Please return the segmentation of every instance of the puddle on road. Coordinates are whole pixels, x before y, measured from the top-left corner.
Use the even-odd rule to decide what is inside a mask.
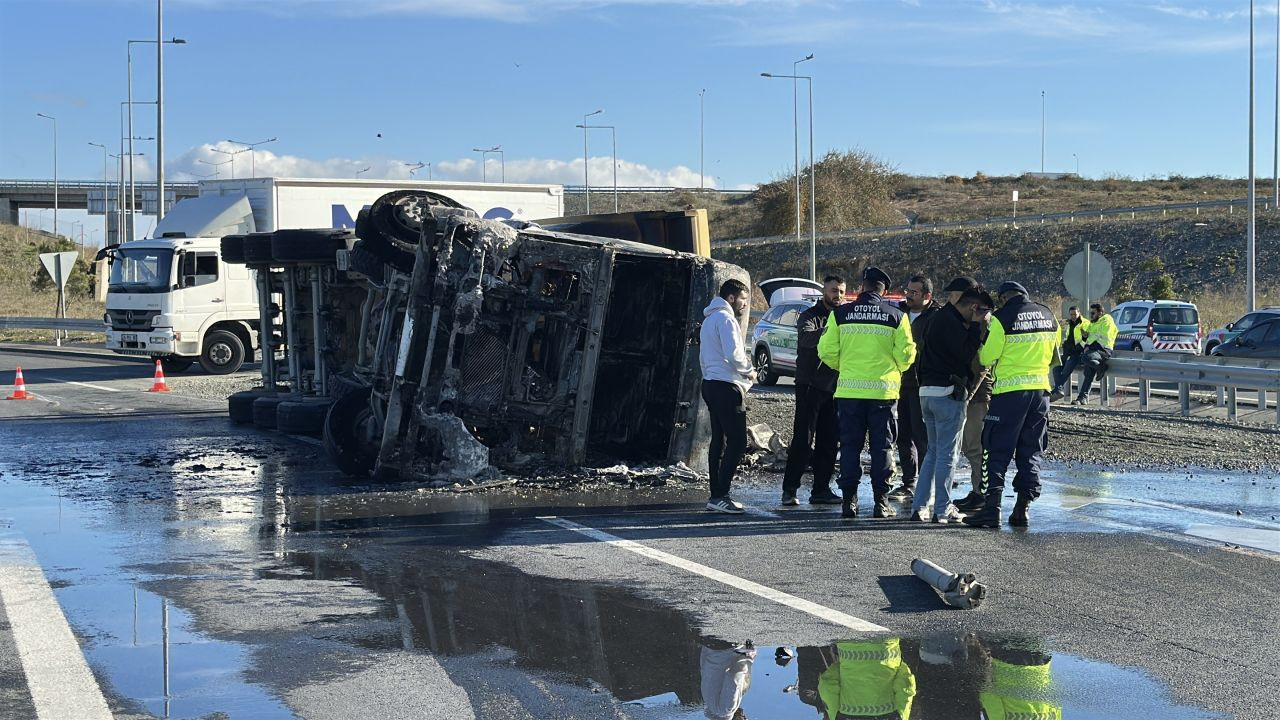
[[[361,586],[385,598],[385,615],[400,632],[367,639],[372,648],[433,653],[448,672],[452,661],[505,648],[515,652],[517,667],[533,675],[558,678],[573,684],[607,689],[635,720],[677,720],[701,718],[709,702],[727,718],[739,707],[751,718],[775,719],[824,717],[820,709],[841,706],[849,717],[877,717],[897,712],[916,720],[950,720],[963,717],[1019,717],[1088,719],[1187,720],[1222,717],[1173,703],[1166,689],[1143,672],[1058,653],[1040,639],[969,634],[920,638],[857,638],[819,647],[785,647],[790,658],[779,662],[776,646],[755,647],[753,656],[743,645],[749,638],[720,639],[702,636],[689,618],[622,589],[587,582],[533,577],[507,566],[432,547],[431,558],[406,562],[394,572],[373,572],[355,560],[345,561],[314,553],[289,554],[272,577],[332,581]],[[876,710],[854,715],[854,705]],[[750,688],[741,695],[734,690],[748,681]]]

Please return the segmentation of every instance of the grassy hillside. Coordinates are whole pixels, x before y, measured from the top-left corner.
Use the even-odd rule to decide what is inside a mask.
[[[70,240],[35,230],[0,223],[0,316],[34,316],[51,317],[56,314],[57,292],[39,260],[39,253],[73,250],[78,248]],[[67,317],[88,318],[101,318],[105,306],[94,301],[91,292],[90,266],[95,251],[81,250],[81,260],[77,264],[68,286]],[[0,339],[34,340],[53,336],[49,331],[5,330],[0,332]]]

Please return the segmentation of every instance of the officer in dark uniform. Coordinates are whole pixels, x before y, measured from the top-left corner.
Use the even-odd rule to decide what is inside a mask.
[[[917,353],[908,316],[896,306],[883,300],[883,294],[890,284],[890,277],[877,267],[867,267],[863,272],[862,291],[854,302],[841,305],[833,311],[818,345],[818,356],[824,363],[838,371],[835,395],[840,421],[842,518],[855,518],[857,513],[857,488],[862,476],[861,455],[863,447],[870,443],[871,474],[874,496],[874,517],[883,518],[896,516],[887,499],[894,431],[895,406],[899,396],[902,374],[914,361]]]
[[[985,501],[983,509],[964,518],[965,523],[974,527],[999,528],[1005,477],[1010,460],[1016,461],[1017,471],[1013,484],[1017,494],[1017,502],[1009,519],[1009,525],[1024,526],[1028,525],[1028,506],[1041,492],[1039,473],[1042,455],[1048,440],[1049,391],[1052,387],[1051,369],[1059,364],[1061,337],[1056,317],[1046,306],[1029,300],[1027,289],[1017,282],[1005,282],[997,289],[1002,305],[992,316],[988,336],[979,353],[979,363],[993,367],[992,397],[984,424],[983,447],[983,478]]]

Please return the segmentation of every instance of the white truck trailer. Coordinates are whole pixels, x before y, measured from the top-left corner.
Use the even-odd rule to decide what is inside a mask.
[[[167,372],[180,372],[198,361],[209,374],[233,373],[245,362],[254,360],[259,314],[256,284],[244,264],[227,264],[220,256],[220,237],[231,234],[307,228],[354,228],[357,213],[391,190],[420,189],[444,195],[490,219],[513,218],[531,220],[563,216],[563,191],[560,185],[391,181],[335,179],[261,178],[202,181],[198,197],[178,202],[149,238],[113,246],[104,251],[112,263],[106,303],[106,347],[116,352],[160,358]]]

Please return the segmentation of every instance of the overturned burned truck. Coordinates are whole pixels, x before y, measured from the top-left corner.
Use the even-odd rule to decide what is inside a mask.
[[[354,246],[337,252],[336,272],[316,296],[326,300],[306,315],[325,318],[318,328],[328,382],[320,383],[334,399],[324,420],[323,435],[327,451],[345,472],[382,478],[482,479],[501,470],[524,472],[595,464],[704,465],[709,422],[701,403],[697,339],[704,308],[727,278],[748,279],[744,270],[697,254],[624,239],[578,234],[583,228],[694,249],[705,244],[705,213],[652,213],[610,218],[569,218],[537,224],[482,219],[446,198],[419,190],[389,193],[359,215]]]

